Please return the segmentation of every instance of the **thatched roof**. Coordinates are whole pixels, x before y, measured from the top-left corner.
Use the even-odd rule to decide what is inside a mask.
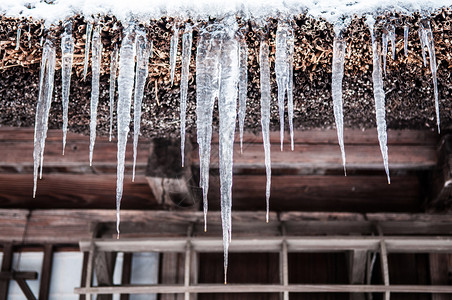
[[[59,37],[62,32],[61,24],[53,27],[47,32],[40,22],[26,19],[14,19],[3,17],[0,21],[1,61],[0,72],[0,125],[32,127],[35,120],[34,113],[38,95],[41,52],[40,39],[48,34],[54,38],[57,46],[57,68],[60,69]],[[387,74],[384,79],[388,128],[435,128],[435,119],[432,78],[429,68],[423,66],[418,33],[419,14],[408,17],[391,14],[379,18],[395,24],[397,48],[395,61],[388,53]],[[334,127],[334,121],[331,94],[331,71],[333,36],[332,25],[323,20],[314,19],[300,14],[293,23],[295,38],[294,91],[295,111],[294,126],[300,129],[318,127],[323,128]],[[178,58],[175,83],[171,87],[169,76],[169,46],[172,33],[172,19],[159,19],[146,27],[149,38],[153,40],[154,55],[150,62],[148,83],[145,90],[141,131],[144,136],[179,136],[179,100],[180,62]],[[362,18],[355,18],[345,32],[348,48],[346,54],[344,87],[344,127],[375,128],[375,120],[372,81],[372,52],[369,30]],[[452,105],[449,100],[452,83],[450,76],[452,65],[452,35],[451,26],[452,12],[448,8],[431,17],[437,59],[441,122],[443,130],[452,126]],[[69,130],[89,134],[89,106],[91,90],[90,70],[85,83],[82,78],[84,54],[84,37],[86,24],[82,17],[73,17],[73,34],[76,42],[69,109]],[[107,135],[109,123],[109,76],[110,52],[114,43],[120,43],[122,26],[114,17],[101,17],[103,51],[98,123],[99,134]],[[260,38],[252,22],[241,23],[247,32],[247,43],[249,48],[248,71],[249,75],[247,116],[245,122],[246,129],[260,131],[260,101],[258,51]],[[274,72],[275,36],[277,21],[271,18],[268,23],[272,77],[272,112],[271,127],[279,129],[276,96],[277,89]],[[196,85],[195,76],[196,32],[195,30],[190,73],[187,120],[187,131],[195,132],[195,120]],[[55,80],[54,98],[49,122],[50,128],[62,128],[61,77],[57,70]],[[403,54],[403,28],[400,24],[408,24],[410,28],[408,50],[408,57]],[[22,29],[19,50],[16,50],[16,33],[19,25]],[[214,112],[214,125],[219,120]]]

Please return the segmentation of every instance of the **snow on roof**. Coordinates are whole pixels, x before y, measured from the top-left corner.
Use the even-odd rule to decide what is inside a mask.
[[[55,24],[76,14],[82,15],[89,18],[96,15],[113,15],[123,22],[132,18],[142,21],[164,17],[170,17],[184,19],[202,20],[211,17],[215,18],[230,14],[238,15],[246,19],[261,19],[269,17],[290,16],[306,13],[316,18],[323,18],[333,24],[341,20],[350,18],[355,15],[360,16],[367,14],[381,13],[387,11],[394,11],[409,14],[417,12],[423,14],[429,14],[438,9],[452,6],[452,0],[382,0],[378,1],[360,0],[275,0],[200,0],[194,1],[172,0],[81,0],[77,1],[71,0],[57,0],[53,1],[33,0],[1,0],[0,5],[0,12],[9,17],[28,17],[45,20],[47,25]]]

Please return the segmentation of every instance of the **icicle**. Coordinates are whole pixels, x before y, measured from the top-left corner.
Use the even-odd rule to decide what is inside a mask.
[[[125,31],[125,35],[121,45],[119,63],[118,86],[117,119],[117,128],[118,132],[117,136],[118,140],[117,143],[118,147],[117,160],[118,158],[117,171],[116,206],[117,208],[117,231],[119,236],[120,212],[120,206],[123,190],[125,155],[130,122],[130,113],[134,80],[134,74],[136,50],[135,43],[136,38],[135,29],[135,25],[132,23],[128,25]]]
[[[86,31],[85,50],[84,71],[83,72],[83,80],[87,79],[86,78],[88,67],[89,56],[90,48],[91,38],[93,26],[94,25],[90,22],[88,22],[86,27]]]
[[[237,113],[238,80],[239,76],[239,44],[235,38],[235,34],[237,25],[235,21],[226,27],[223,37],[222,47],[220,57],[220,91],[218,99],[219,115],[219,156],[221,208],[224,254],[224,282],[227,283],[228,249],[231,239],[231,229],[232,191],[233,161],[233,151],[235,128]]]
[[[384,163],[384,167],[387,175],[388,183],[390,185],[390,180],[388,158],[387,135],[386,129],[385,110],[385,93],[383,87],[383,80],[381,72],[380,59],[380,51],[374,35],[374,21],[372,17],[368,17],[366,22],[368,25],[370,30],[372,41],[373,67],[372,77],[373,81],[374,96],[375,104],[377,125],[378,137],[381,151]]]
[[[67,22],[65,25],[65,30],[62,36],[61,40],[62,62],[62,93],[63,115],[63,151],[62,149],[63,156],[65,150],[67,130],[68,124],[68,109],[69,103],[70,85],[72,68],[74,47],[74,40],[72,36],[72,22]]]
[[[293,31],[291,27],[289,27],[288,36],[288,66],[289,70],[288,85],[287,91],[288,105],[288,110],[289,126],[291,141],[291,150],[294,151],[294,143],[293,120],[294,111],[293,100],[293,65],[294,57],[293,59],[294,51],[294,38]]]
[[[213,25],[204,29],[199,33],[196,60],[196,81],[197,85],[196,92],[197,140],[199,147],[200,169],[200,186],[203,192],[204,229],[206,232],[207,220],[207,213],[208,207],[207,196],[209,184],[209,174],[212,128],[212,116],[215,99],[219,96],[219,54],[221,50],[221,40],[215,38],[211,32],[215,30],[217,26]]]
[[[278,104],[280,120],[280,133],[281,151],[283,150],[284,128],[284,114],[285,108],[284,101],[285,97],[288,87],[289,69],[288,60],[288,50],[287,52],[288,43],[289,27],[287,23],[279,20],[276,35],[276,41],[275,68],[276,80],[278,87]]]
[[[408,41],[409,29],[408,25],[404,25],[404,55],[407,56],[408,54]]]
[[[424,34],[425,34],[424,29],[423,31],[421,27],[419,30],[419,36],[420,42],[422,53],[423,62],[425,67],[427,66],[427,62],[425,50],[426,42]]]
[[[271,96],[270,77],[269,54],[269,48],[267,42],[264,40],[262,40],[260,46],[259,60],[260,68],[261,109],[261,119],[262,133],[265,157],[266,175],[267,178],[266,183],[266,222],[269,223],[269,201],[270,197],[271,175],[271,167],[270,144],[269,132],[270,130],[270,106]]]
[[[90,115],[90,139],[89,160],[90,166],[92,166],[93,154],[96,136],[97,118],[97,110],[99,98],[99,86],[100,72],[102,53],[102,45],[100,33],[100,28],[101,27],[97,26],[93,33],[92,44],[92,88],[91,92]]]
[[[48,119],[52,98],[54,79],[56,57],[55,52],[55,48],[52,42],[47,39],[43,48],[43,54],[41,62],[40,83],[39,87],[40,87],[38,100],[36,110],[35,130],[34,137],[34,149],[33,153],[34,163],[34,175],[33,198],[36,194],[37,186],[38,169],[40,169],[40,179],[42,175],[43,157],[45,145],[45,140],[47,136],[48,123]]]
[[[150,58],[153,58],[153,41],[151,41],[150,44],[150,51],[149,49],[150,53]]]
[[[170,66],[171,72],[170,74],[171,78],[171,85],[173,85],[175,72],[178,43],[179,29],[178,25],[175,23],[173,26],[173,36],[171,37],[170,50]]]
[[[42,35],[40,41],[40,45],[42,48],[43,44],[44,38]]]
[[[110,105],[110,124],[109,137],[109,141],[111,141],[112,137],[113,121],[114,101],[115,97],[116,81],[117,71],[118,57],[118,53],[119,53],[117,44],[116,43],[112,52],[111,51],[110,73],[110,85],[109,89]]]
[[[238,114],[239,120],[240,144],[241,153],[243,151],[243,141],[244,123],[246,114],[247,94],[248,81],[247,76],[248,78],[247,70],[248,50],[245,38],[243,37],[240,41],[240,58],[240,66],[239,89],[239,110]]]
[[[186,107],[188,87],[189,75],[189,70],[191,58],[192,38],[193,31],[191,25],[187,23],[183,34],[182,49],[182,65],[181,72],[180,95],[180,109],[181,143],[181,157],[182,167],[184,167],[185,155],[185,139],[186,117]]]
[[[388,39],[388,32],[386,28],[383,30],[382,37],[382,45],[383,67],[384,73],[386,76],[386,61],[387,57]]]
[[[341,152],[344,171],[346,177],[346,162],[344,145],[343,134],[343,103],[342,84],[344,73],[344,66],[345,56],[346,42],[342,37],[340,31],[335,35],[333,46],[333,52],[332,75],[332,91],[333,105],[335,120],[337,131],[338,140]]]
[[[31,48],[31,28],[29,24],[28,29],[28,34],[27,38],[28,42],[28,47]]]
[[[16,43],[16,45],[15,50],[19,50],[20,48],[20,44],[21,30],[21,26],[20,24],[17,30]]]
[[[136,41],[137,61],[135,78],[134,101],[134,124],[133,147],[133,169],[132,182],[135,178],[135,170],[137,153],[138,139],[140,131],[141,116],[142,102],[146,80],[148,75],[149,47],[145,32],[140,29],[137,33]]]
[[[391,45],[392,59],[395,60],[396,49],[395,38],[395,26],[391,24],[391,25],[388,26],[388,37],[391,42]]]
[[[437,68],[435,50],[433,35],[430,24],[428,20],[425,19],[420,22],[421,29],[423,33],[424,41],[424,45],[426,45],[429,54],[430,66],[434,88],[435,107],[436,117],[437,121],[438,133],[440,133],[440,121],[439,102],[438,98],[439,98],[438,92],[437,73]]]

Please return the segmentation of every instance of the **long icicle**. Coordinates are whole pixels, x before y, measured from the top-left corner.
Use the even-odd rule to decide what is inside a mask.
[[[427,62],[425,50],[426,43],[425,32],[421,27],[418,32],[419,34],[420,43],[422,55],[424,67],[428,66],[427,65]]]
[[[134,100],[134,124],[133,147],[133,169],[132,182],[135,178],[135,172],[137,153],[138,141],[140,130],[141,120],[142,102],[144,93],[144,89],[148,74],[149,50],[149,45],[146,36],[146,32],[138,29],[136,39],[137,59],[135,79]]]
[[[109,136],[109,140],[110,142],[112,138],[113,124],[113,115],[115,98],[116,82],[117,74],[118,56],[119,52],[117,44],[116,43],[112,52],[111,51],[110,73],[110,84],[109,88],[110,106],[110,121]]]
[[[424,38],[424,42],[427,48],[429,54],[430,66],[434,88],[434,92],[435,108],[438,133],[440,133],[440,120],[439,101],[437,77],[437,66],[436,59],[434,42],[433,35],[429,21],[424,19],[420,22]]]
[[[20,42],[22,25],[19,25],[18,29],[17,30],[16,41],[16,45],[15,49],[16,51],[20,49]]]
[[[65,25],[65,30],[62,36],[61,40],[62,62],[62,93],[63,115],[63,148],[62,152],[64,156],[65,149],[67,132],[68,122],[68,111],[69,103],[70,85],[72,68],[73,60],[74,44],[74,40],[72,36],[72,22],[67,22]]]
[[[260,98],[261,106],[261,119],[262,133],[265,157],[266,175],[266,222],[269,223],[269,205],[271,181],[271,166],[270,143],[269,133],[270,131],[270,105],[271,97],[270,76],[269,53],[269,47],[266,41],[262,40],[260,44],[259,60],[260,68],[260,78],[261,100]]]
[[[83,73],[83,79],[85,82],[87,73],[88,68],[89,56],[91,40],[92,31],[93,27],[93,23],[89,22],[88,22],[86,26],[86,30],[85,49],[84,70]]]
[[[408,54],[408,41],[409,29],[408,25],[404,25],[404,55],[407,56]]]
[[[232,188],[233,166],[233,151],[236,119],[237,115],[237,103],[239,70],[239,44],[235,37],[237,27],[237,23],[232,19],[228,19],[224,31],[223,40],[220,57],[220,91],[218,99],[219,115],[219,150],[220,185],[222,225],[223,235],[224,259],[224,282],[227,283],[228,252],[229,244],[231,240],[232,224],[231,209],[232,211]]]
[[[56,57],[54,44],[47,38],[43,47],[43,51],[41,63],[39,90],[38,102],[37,103],[35,121],[34,144],[33,158],[34,160],[34,169],[33,174],[34,178],[33,193],[33,199],[36,195],[38,174],[39,171],[41,178],[42,174],[43,157],[45,145],[45,140],[47,135],[48,119],[52,98],[54,79]]]
[[[340,31],[335,35],[333,43],[333,51],[332,74],[332,89],[333,107],[334,113],[337,132],[338,140],[341,152],[344,171],[346,177],[346,161],[344,145],[343,130],[343,100],[342,85],[344,73],[345,52],[346,48],[346,42],[342,37]]]
[[[99,99],[99,87],[100,73],[102,54],[102,44],[100,32],[100,26],[96,26],[96,28],[94,31],[92,41],[92,81],[91,92],[90,115],[90,137],[89,156],[89,160],[90,166],[92,166],[93,154],[96,137],[97,119],[97,111]]]
[[[117,232],[119,238],[120,211],[120,207],[123,191],[124,168],[125,160],[125,154],[128,134],[130,130],[129,126],[131,118],[130,114],[134,80],[135,58],[136,54],[135,39],[136,41],[135,27],[135,23],[130,23],[125,30],[125,35],[122,41],[120,52],[119,64],[118,85],[117,122],[117,131],[118,129],[117,140],[118,149],[117,154],[117,181],[116,196],[117,218]]]
[[[391,23],[388,27],[388,36],[391,43],[391,45],[392,59],[395,60],[396,48],[395,38],[396,38],[395,30],[395,26],[392,24]]]
[[[211,31],[215,31],[216,25],[212,25],[202,30],[199,35],[197,48],[196,61],[196,81],[197,85],[196,92],[197,137],[197,141],[199,146],[200,170],[200,186],[203,192],[204,231],[207,231],[207,218],[208,202],[207,197],[209,185],[209,174],[212,130],[212,125],[213,109],[215,100],[219,95],[219,53],[221,50],[221,40],[213,37]]]
[[[278,27],[276,33],[276,39],[275,68],[276,80],[278,88],[278,105],[280,121],[280,133],[281,151],[283,150],[284,130],[285,97],[287,92],[288,86],[289,71],[288,60],[288,53],[287,48],[289,27],[287,23],[283,21],[278,21]]]
[[[239,46],[240,47],[239,58],[240,67],[239,84],[239,110],[238,114],[239,122],[240,144],[240,149],[243,153],[243,142],[244,124],[246,113],[247,98],[248,80],[248,72],[247,74],[248,69],[247,65],[248,55],[248,49],[245,37],[241,38]]]
[[[384,164],[384,167],[387,175],[388,183],[390,185],[389,165],[388,160],[387,133],[386,129],[385,110],[385,94],[383,86],[383,81],[380,63],[380,51],[378,45],[375,38],[374,29],[374,19],[369,16],[366,22],[368,25],[370,30],[372,42],[373,66],[373,70],[372,74],[374,94],[375,105],[377,125],[378,136],[379,142]]]
[[[183,35],[182,46],[182,65],[181,72],[180,95],[180,114],[181,148],[181,159],[182,167],[184,167],[185,157],[185,140],[186,118],[186,113],[187,99],[189,76],[189,71],[191,58],[192,40],[193,32],[191,24],[186,23]]]
[[[173,36],[171,37],[170,48],[170,71],[171,85],[173,85],[175,72],[176,62],[178,44],[179,32],[179,28],[176,22],[173,26]]]
[[[293,80],[294,74],[293,76],[294,52],[294,42],[295,40],[293,30],[290,26],[288,32],[287,44],[288,50],[287,48],[288,53],[287,55],[289,72],[287,93],[288,105],[288,111],[289,127],[291,142],[291,150],[294,151],[294,139],[293,118],[294,114],[293,95]]]
[[[386,28],[383,29],[382,38],[382,49],[383,65],[383,69],[385,76],[386,74],[386,65],[387,57],[388,39],[388,32]]]

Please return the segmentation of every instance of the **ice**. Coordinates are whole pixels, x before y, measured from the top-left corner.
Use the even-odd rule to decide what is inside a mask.
[[[199,146],[200,170],[200,187],[202,188],[203,196],[204,226],[205,231],[207,227],[207,215],[208,205],[207,196],[209,184],[209,173],[212,129],[212,117],[215,100],[219,95],[219,73],[220,69],[219,62],[219,55],[221,50],[222,40],[216,37],[215,33],[218,29],[218,25],[213,24],[201,30],[199,34],[198,41],[196,59],[196,104],[197,126],[197,142]]]
[[[239,80],[239,110],[238,114],[239,120],[240,145],[241,152],[243,152],[243,140],[244,124],[246,113],[247,98],[248,80],[247,68],[248,52],[248,48],[246,42],[245,37],[241,37],[239,47],[240,47],[239,54],[239,68],[240,66],[239,73],[240,71]]]
[[[425,67],[427,66],[427,62],[426,55],[425,51],[426,43],[425,31],[421,28],[419,30],[419,36],[421,48],[423,61]]]
[[[83,80],[87,79],[86,78],[88,67],[89,57],[91,38],[93,26],[93,23],[89,22],[88,22],[86,26],[86,30],[85,49],[84,70],[83,73]]]
[[[180,95],[180,109],[181,143],[181,157],[182,167],[184,166],[185,156],[185,139],[186,117],[187,95],[188,90],[189,72],[191,58],[191,54],[193,34],[193,30],[190,24],[186,23],[183,35],[182,42],[182,65],[181,72]]]
[[[280,132],[281,152],[283,149],[284,127],[285,98],[288,88],[289,74],[288,41],[291,28],[285,21],[278,21],[278,27],[276,33],[276,41],[275,68],[276,80],[278,88],[278,104],[280,120]]]
[[[137,152],[138,141],[140,130],[141,120],[142,102],[144,93],[144,89],[148,74],[149,50],[149,45],[146,36],[146,32],[138,29],[136,36],[136,52],[137,59],[135,79],[134,100],[134,124],[133,147],[133,169],[132,182],[135,178],[135,168],[136,164]]]
[[[90,166],[92,166],[93,154],[96,136],[97,120],[97,110],[99,99],[99,85],[100,73],[102,54],[102,43],[100,33],[100,27],[96,26],[93,34],[92,41],[92,82],[91,91],[90,114],[90,139],[89,156],[89,160]]]
[[[175,72],[176,64],[177,50],[178,46],[179,28],[176,22],[173,26],[173,36],[171,37],[170,50],[170,67],[171,85],[173,85]]]
[[[38,100],[36,109],[33,158],[34,160],[34,170],[33,175],[34,175],[33,198],[35,197],[37,188],[38,168],[40,175],[40,179],[42,176],[42,170],[44,154],[45,142],[47,135],[48,123],[48,119],[52,98],[56,58],[54,44],[48,39],[46,39],[43,48],[40,77],[39,92]]]
[[[439,102],[438,98],[439,98],[438,92],[437,73],[437,67],[435,51],[434,40],[429,20],[423,19],[420,23],[421,29],[423,33],[424,41],[424,45],[426,45],[429,54],[430,66],[434,88],[435,107],[436,117],[437,121],[438,133],[440,133],[440,121]]]
[[[335,36],[333,43],[333,51],[332,74],[332,91],[333,105],[335,120],[337,131],[338,140],[341,152],[344,171],[345,176],[346,174],[346,162],[344,145],[343,132],[343,103],[342,84],[344,73],[344,67],[346,44],[340,33]]]
[[[110,125],[109,136],[109,140],[110,142],[112,138],[113,124],[113,118],[114,104],[116,85],[117,69],[118,59],[118,55],[119,53],[117,44],[115,44],[115,45],[112,52],[111,51],[110,73],[110,85],[109,89],[110,105]]]
[[[19,26],[17,30],[16,41],[16,45],[15,50],[19,50],[20,48],[20,44],[21,30],[21,26]]]
[[[384,73],[386,76],[386,63],[387,57],[388,39],[388,32],[386,28],[384,28],[382,34],[382,48],[383,66]]]
[[[271,166],[270,143],[270,139],[269,135],[270,129],[270,109],[271,95],[270,76],[269,53],[269,48],[268,43],[263,39],[260,44],[260,48],[259,59],[260,69],[261,109],[261,117],[262,133],[265,157],[266,177],[266,222],[269,222],[269,205],[271,181]]]
[[[289,126],[291,141],[291,150],[294,151],[294,141],[293,120],[294,111],[293,100],[293,65],[294,57],[293,59],[294,51],[294,43],[295,37],[294,39],[293,31],[291,27],[289,27],[287,44],[288,42],[288,61],[289,73],[287,93],[288,103],[288,110]]]
[[[408,41],[409,29],[408,25],[404,25],[404,55],[407,56],[408,54]]]
[[[61,40],[62,62],[62,93],[63,115],[63,156],[65,150],[67,130],[68,124],[68,109],[69,103],[70,85],[72,68],[74,47],[74,40],[72,36],[72,22],[67,22],[65,25],[65,30],[62,36]]]
[[[235,128],[237,113],[237,103],[239,70],[239,44],[235,37],[235,32],[234,27],[237,27],[236,23],[227,19],[227,24],[222,35],[222,42],[220,58],[220,91],[218,99],[219,115],[219,156],[221,208],[224,254],[224,282],[227,283],[228,247],[231,240],[231,233],[232,187],[233,165],[233,151]]]
[[[391,43],[391,45],[392,59],[395,60],[396,49],[395,36],[395,26],[391,24],[388,27],[388,37]]]
[[[374,29],[374,21],[372,17],[368,17],[366,22],[368,25],[370,30],[372,42],[373,66],[373,70],[372,74],[374,94],[375,105],[377,125],[378,136],[379,142],[384,164],[384,167],[387,175],[388,183],[390,185],[389,165],[388,160],[387,134],[386,130],[385,109],[385,93],[383,87],[383,80],[381,71],[380,60],[380,51],[378,45],[375,38]]]
[[[125,30],[125,35],[122,41],[120,52],[119,63],[118,86],[117,119],[117,144],[118,148],[117,155],[117,181],[116,196],[117,218],[117,231],[119,236],[120,212],[120,206],[123,190],[125,155],[130,122],[131,119],[130,114],[133,88],[134,84],[134,76],[136,49],[135,44],[136,36],[134,23],[130,23]]]

